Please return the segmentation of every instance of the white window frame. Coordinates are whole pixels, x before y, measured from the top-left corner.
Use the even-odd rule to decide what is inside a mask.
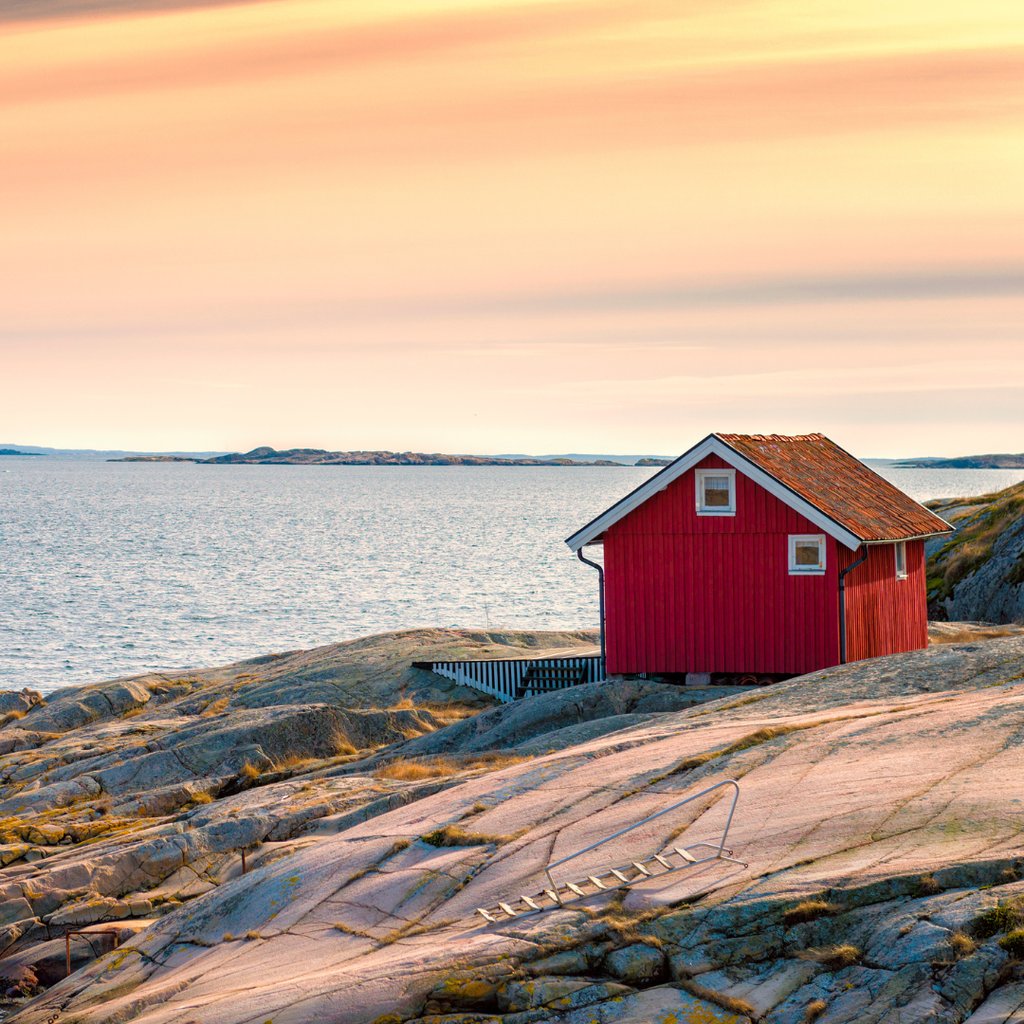
[[[824,575],[826,571],[827,545],[825,534],[808,534],[804,535],[788,535],[788,570],[790,575]],[[820,557],[819,564],[814,566],[798,565],[796,561],[796,551],[797,545],[812,542],[818,543]]]
[[[695,488],[696,512],[698,516],[736,516],[736,470],[731,468],[702,468],[695,471]],[[704,482],[707,477],[726,477],[728,481],[729,505],[709,507],[704,505]]]
[[[893,547],[894,553],[895,575],[897,580],[904,580],[908,578],[908,572],[905,541],[899,541],[894,543]],[[901,552],[902,554],[902,569],[901,566]]]

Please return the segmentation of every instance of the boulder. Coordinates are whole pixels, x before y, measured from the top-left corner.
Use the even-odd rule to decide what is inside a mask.
[[[606,955],[603,962],[604,971],[620,981],[636,985],[645,985],[659,978],[665,971],[665,958],[662,950],[652,945],[635,943],[624,947],[613,950]]]
[[[561,977],[540,976],[530,980],[510,981],[502,984],[497,991],[497,1001],[499,1009],[506,1014],[538,1009],[554,1010],[568,1010],[587,1006],[630,993],[634,989],[612,982],[595,982],[587,980]]]

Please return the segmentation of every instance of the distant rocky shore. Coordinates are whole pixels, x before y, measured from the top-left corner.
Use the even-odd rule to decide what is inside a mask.
[[[894,468],[955,469],[1024,469],[1024,453],[1016,454],[989,454],[957,457],[953,458],[925,458],[900,461],[893,463]]]
[[[209,464],[289,465],[412,466],[517,466],[603,467],[622,466],[620,462],[603,459],[585,461],[562,458],[503,457],[410,452],[378,451],[331,451],[320,449],[299,449],[277,450],[265,445],[244,453],[235,453],[203,459],[161,455],[145,456],[133,456],[107,460],[115,462],[189,462]],[[666,466],[669,460],[646,458],[636,463],[641,466]]]

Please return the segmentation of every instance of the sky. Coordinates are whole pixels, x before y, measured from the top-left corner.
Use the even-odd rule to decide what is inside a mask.
[[[1024,450],[1024,9],[1018,0],[892,0],[880,5],[831,0],[446,0],[5,0],[0,14],[0,442],[155,450],[241,450],[258,445],[471,452],[681,452],[710,431],[795,433],[820,430],[863,457]]]

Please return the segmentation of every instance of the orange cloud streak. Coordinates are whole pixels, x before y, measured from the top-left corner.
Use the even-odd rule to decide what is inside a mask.
[[[272,403],[280,426],[305,443],[351,444],[350,427],[315,417],[301,383],[336,408],[339,374],[359,373],[359,389],[339,385],[363,444],[467,448],[459,415],[437,422],[427,396],[494,388],[478,446],[521,449],[626,444],[602,410],[608,379],[620,382],[617,407],[635,432],[628,447],[671,450],[669,412],[652,399],[651,379],[716,380],[725,409],[718,425],[782,430],[782,425],[731,423],[761,389],[766,411],[786,412],[766,338],[818,378],[854,381],[814,414],[845,416],[867,443],[889,437],[890,398],[864,397],[863,352],[898,367],[933,358],[952,377],[960,348],[1002,363],[1004,387],[1015,386],[1022,310],[1000,285],[1024,267],[1021,212],[1024,27],[1016,2],[967,11],[957,2],[902,0],[878,8],[756,0],[731,3],[475,2],[281,0],[14,23],[0,40],[0,222],[0,339],[6,367],[22,380],[0,418],[0,434],[16,440],[124,444],[182,446],[180,419],[159,409],[192,407],[204,448],[262,441],[268,396],[289,381],[287,400]],[[547,376],[573,380],[580,407],[525,426],[516,408],[547,394],[536,373],[539,359]],[[202,352],[207,377],[239,380],[245,395],[200,402],[191,377],[162,376],[156,367]],[[81,391],[125,410],[145,406],[134,442],[98,416]],[[767,305],[749,297],[821,278],[836,295],[825,303],[798,286]],[[717,370],[723,356],[751,368],[740,389]],[[995,391],[975,421],[993,430],[1003,399]],[[666,288],[679,294],[669,305],[630,300]],[[717,288],[723,299],[712,309],[701,296]],[[881,280],[871,295],[851,283]],[[929,294],[906,283],[939,281]],[[857,401],[878,412],[874,427]]]

